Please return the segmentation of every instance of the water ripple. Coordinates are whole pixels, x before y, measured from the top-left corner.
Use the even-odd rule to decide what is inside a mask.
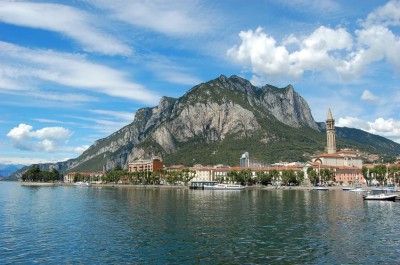
[[[1,216],[0,231],[1,264],[29,263],[65,264],[220,264],[332,264],[399,263],[399,249],[400,233],[397,229],[397,218],[400,213],[400,203],[374,202],[365,202],[357,195],[340,191],[321,193],[309,191],[271,191],[259,190],[238,192],[198,191],[167,189],[107,189],[63,187],[29,188],[12,183],[3,183],[0,187]]]

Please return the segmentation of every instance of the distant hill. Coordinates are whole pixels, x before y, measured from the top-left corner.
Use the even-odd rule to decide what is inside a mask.
[[[0,164],[0,178],[6,178],[10,176],[17,171],[22,168],[26,166],[24,165],[20,165],[4,164]]]
[[[346,148],[346,145],[352,146],[353,145],[360,145],[370,153],[374,154],[378,154],[392,156],[400,156],[400,144],[381,136],[369,133],[359,129],[344,127],[335,127],[336,135],[338,137],[341,148]],[[322,133],[326,133],[325,122],[317,122],[318,126]],[[341,139],[347,140],[345,142],[341,142]]]
[[[307,161],[311,155],[324,150],[326,143],[325,129],[315,122],[307,102],[289,85],[283,88],[266,85],[260,88],[254,86],[248,81],[237,76],[227,77],[223,75],[215,79],[195,86],[178,99],[163,97],[157,106],[138,110],[133,122],[107,137],[97,141],[77,158],[65,162],[39,165],[43,169],[55,168],[61,172],[68,171],[88,171],[109,170],[118,166],[126,169],[128,163],[136,159],[150,158],[155,155],[161,156],[167,165],[182,164],[189,166],[196,164],[218,164],[237,165],[241,154],[247,150],[252,158],[271,163],[282,161]],[[337,137],[338,149],[344,147],[358,149],[365,152],[392,155],[400,155],[400,145],[385,138],[369,134],[357,129],[337,128]]]

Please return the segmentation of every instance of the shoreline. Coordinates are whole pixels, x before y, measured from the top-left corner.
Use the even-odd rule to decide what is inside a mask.
[[[135,189],[189,189],[189,186],[177,185],[145,185],[123,184],[109,184],[111,183],[103,184],[96,184],[92,183],[90,187],[101,188],[119,188],[124,189],[122,188]],[[278,187],[274,186],[259,186],[255,185],[253,186],[246,186],[244,190],[313,190],[313,186],[282,186]],[[57,183],[43,182],[18,182],[22,186],[46,187],[67,186],[73,187],[76,186],[72,183]],[[329,186],[327,190],[342,190],[345,186]],[[374,187],[367,186],[363,187],[366,191],[371,191]]]

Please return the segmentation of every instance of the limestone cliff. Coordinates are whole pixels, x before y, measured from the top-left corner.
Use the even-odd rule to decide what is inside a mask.
[[[199,141],[206,145],[223,141],[228,136],[238,139],[248,139],[260,134],[259,143],[263,144],[285,138],[278,132],[268,128],[268,124],[282,123],[294,128],[307,127],[317,132],[318,128],[305,100],[295,92],[292,86],[280,89],[268,85],[261,88],[254,87],[249,81],[236,76],[228,77],[222,75],[218,78],[195,86],[184,95],[177,99],[163,97],[157,107],[141,109],[137,111],[135,119],[131,124],[114,133],[108,137],[97,141],[70,165],[68,170],[99,169],[107,170],[116,166],[126,167],[128,162],[141,158],[148,158],[154,155],[159,155],[165,158],[181,150],[183,145],[188,142]]]
[[[150,108],[144,108],[137,111],[133,122],[107,137],[97,141],[77,158],[60,163],[39,165],[43,171],[53,167],[61,172],[68,171],[88,171],[109,170],[116,167],[127,168],[128,163],[136,159],[150,158],[155,155],[162,157],[166,164],[184,164],[188,166],[199,163],[204,164],[219,164],[238,165],[238,159],[243,152],[249,151],[252,157],[267,162],[275,162],[285,160],[308,160],[308,156],[324,149],[326,139],[324,128],[317,125],[313,118],[308,104],[290,85],[284,88],[277,88],[268,84],[259,88],[254,86],[248,81],[237,76],[227,77],[222,75],[216,79],[195,86],[178,99],[163,97],[157,106]],[[342,128],[339,132],[338,147],[350,147],[375,153],[398,154],[400,150],[400,145],[389,140],[380,138],[356,129]],[[361,139],[368,139],[368,144],[364,143]]]

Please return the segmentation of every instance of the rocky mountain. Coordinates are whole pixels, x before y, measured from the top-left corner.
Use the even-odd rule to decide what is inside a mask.
[[[17,165],[11,164],[0,164],[0,178],[7,177],[9,176],[21,168],[25,167],[23,166],[25,165],[21,165],[15,164]]]
[[[227,77],[223,75],[215,79],[195,86],[178,99],[163,97],[156,107],[139,109],[132,123],[107,137],[99,140],[77,158],[62,163],[41,165],[43,169],[54,167],[61,171],[85,171],[108,170],[118,166],[126,168],[128,163],[136,159],[150,158],[155,155],[161,156],[167,165],[176,164],[192,165],[197,163],[206,164],[222,164],[236,165],[242,152],[248,151],[253,158],[268,162],[275,162],[283,160],[295,160],[306,161],[311,154],[324,149],[326,138],[325,134],[314,120],[307,102],[290,85],[284,88],[279,88],[269,85],[260,88],[254,86],[248,81],[237,76]],[[356,141],[338,137],[339,146],[351,147],[367,151],[371,148]],[[400,145],[395,143],[380,151],[388,153],[400,153]]]

